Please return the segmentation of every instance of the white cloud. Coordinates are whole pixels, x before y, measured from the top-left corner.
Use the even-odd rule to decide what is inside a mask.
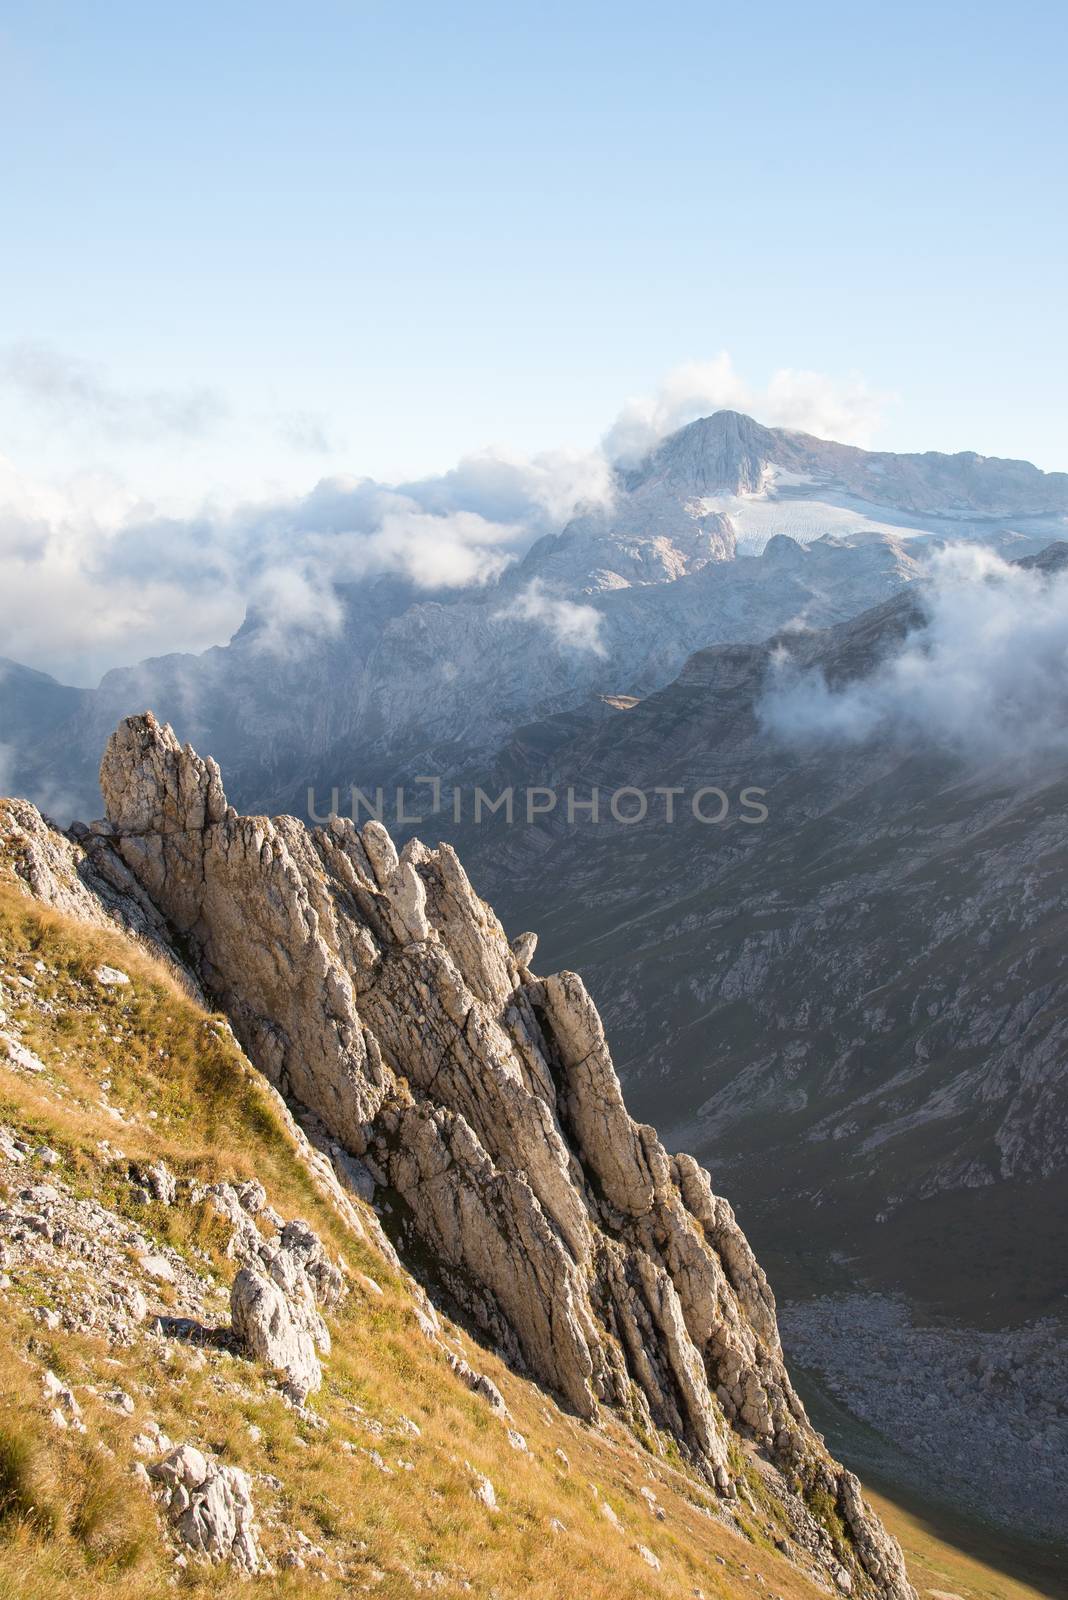
[[[818,672],[797,674],[785,652],[779,655],[776,680],[761,705],[761,720],[774,735],[791,743],[858,744],[876,738],[950,750],[972,763],[1043,761],[1068,757],[1068,571],[1048,575],[1007,563],[979,546],[951,546],[932,560],[931,577],[924,594],[928,623],[867,678],[833,689]]]
[[[226,414],[226,405],[216,391],[202,385],[184,390],[123,390],[111,384],[94,366],[44,343],[24,340],[0,350],[0,383],[14,390],[20,398],[70,425],[87,427],[117,438],[147,439],[175,435],[200,438]]]
[[[348,570],[353,577],[369,571],[400,571],[419,588],[456,587],[489,582],[513,559],[507,547],[516,536],[516,529],[488,521],[476,512],[460,511],[439,515],[402,507],[387,512],[376,531],[355,544]]]
[[[126,563],[121,550],[123,531],[149,514],[117,482],[103,475],[83,475],[58,488],[29,481],[0,457],[0,653],[79,683],[90,682],[109,666],[178,648],[202,649],[228,635],[241,619],[242,602],[233,590],[219,584],[215,560],[202,556],[196,577],[178,575],[161,565]],[[189,528],[184,524],[169,537],[176,553],[181,548],[191,572],[197,558]]]
[[[497,618],[530,622],[545,628],[561,648],[603,657],[608,653],[600,637],[604,618],[593,605],[573,602],[551,594],[540,581],[536,580],[519,593],[508,606],[495,613]]]
[[[525,458],[502,447],[494,447],[463,457],[455,468],[437,478],[424,480],[402,487],[428,509],[442,512],[461,509],[476,510],[486,517],[505,523],[522,523],[537,532],[556,531],[580,508],[608,505],[613,493],[611,465],[602,451],[555,450]]]
[[[724,356],[676,369],[653,398],[627,406],[609,435],[609,450],[554,450],[526,456],[497,447],[464,456],[450,472],[393,486],[358,477],[325,477],[308,493],[227,506],[207,502],[189,514],[165,515],[104,473],[84,474],[58,486],[31,482],[0,459],[0,652],[80,684],[94,681],[106,668],[177,650],[197,651],[227,639],[252,605],[264,647],[284,651],[339,626],[337,585],[392,572],[420,591],[490,583],[540,535],[559,531],[576,512],[610,505],[615,488],[611,456],[634,454],[692,416],[725,405],[764,410],[769,419],[855,433],[867,402],[861,386],[841,388],[816,375],[782,372],[760,393],[749,388]],[[193,432],[209,424],[213,402],[208,392],[123,394],[91,368],[39,345],[16,347],[0,358],[0,376],[51,413],[112,434]],[[595,610],[536,589],[521,603],[517,618],[544,626],[564,648],[600,652],[599,619]],[[314,414],[271,414],[268,424],[308,451],[330,444],[324,422]]]
[[[609,459],[622,465],[633,465],[668,434],[699,417],[723,409],[744,412],[767,425],[808,432],[840,442],[869,445],[890,397],[873,392],[859,377],[837,382],[826,374],[785,368],[776,371],[764,388],[751,386],[736,370],[727,351],[712,360],[682,364],[670,372],[653,395],[628,400],[604,438],[604,450]]]
[[[335,586],[379,573],[395,573],[423,592],[491,582],[540,534],[561,527],[579,506],[605,502],[611,492],[611,471],[603,457],[563,451],[528,458],[488,450],[463,459],[453,471],[397,488],[367,479],[340,476],[322,479],[307,495],[224,508],[207,504],[195,516],[167,517],[129,493],[115,480],[96,473],[55,488],[31,481],[0,458],[0,652],[78,683],[92,682],[111,666],[181,649],[196,651],[229,638],[249,605],[256,616],[262,648],[289,653],[304,639],[337,631],[341,614]]]
[[[896,398],[891,394],[873,390],[865,381],[855,376],[839,381],[819,372],[785,368],[774,373],[765,390],[753,396],[753,414],[770,425],[811,434],[843,443],[869,448],[876,437],[886,409]]]
[[[232,635],[249,606],[257,618],[261,647],[289,654],[304,640],[337,632],[342,612],[336,585],[391,571],[423,591],[490,582],[541,527],[541,507],[531,510],[537,525],[493,522],[475,511],[428,512],[411,496],[364,479],[325,479],[305,497],[224,509],[206,506],[197,517],[167,518],[126,493],[112,480],[95,476],[52,489],[24,478],[0,458],[0,653],[78,683],[91,683],[110,667],[177,650],[199,651]]]
[[[343,608],[329,577],[312,567],[288,563],[268,567],[254,580],[249,597],[250,605],[260,623],[257,639],[259,648],[275,656],[282,656],[302,649],[309,638],[327,638],[337,635],[343,621]]]

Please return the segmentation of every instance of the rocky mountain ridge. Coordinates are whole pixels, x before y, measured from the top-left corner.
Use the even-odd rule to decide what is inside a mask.
[[[902,453],[871,451],[792,430],[766,427],[745,415],[727,410],[694,421],[666,438],[643,461],[624,475],[628,488],[665,482],[699,497],[758,494],[776,470],[853,495],[867,502],[927,516],[999,518],[1006,516],[1062,516],[1068,512],[1068,472],[1045,473],[1028,462],[983,456],[971,451],[948,454],[942,452]]]
[[[1064,474],[1044,474],[1028,464],[961,455],[873,453],[760,425],[733,412],[720,412],[677,430],[635,465],[615,469],[608,503],[581,509],[559,533],[543,536],[489,584],[427,590],[389,573],[339,587],[340,622],[280,639],[253,609],[230,643],[196,656],[171,655],[110,672],[95,690],[67,691],[12,670],[0,675],[0,742],[8,744],[9,782],[61,816],[94,811],[98,752],[117,720],[149,703],[198,748],[225,762],[236,797],[254,809],[291,808],[308,784],[392,782],[397,774],[432,770],[447,778],[488,755],[529,719],[580,709],[593,695],[643,695],[668,685],[693,651],[719,643],[760,641],[789,624],[823,627],[847,620],[913,581],[931,549],[950,539],[976,540],[1022,556],[1063,531],[1068,505]]]
[[[563,802],[529,828],[494,824],[451,832],[477,880],[509,919],[537,922],[554,960],[580,966],[605,1017],[628,1099],[729,1180],[749,1234],[792,1301],[823,1291],[819,1309],[792,1313],[785,1326],[806,1329],[797,1357],[854,1388],[859,1412],[901,1450],[897,1469],[907,1477],[914,1463],[916,1411],[977,1334],[1020,1356],[1047,1345],[1054,1388],[1004,1381],[1014,1427],[976,1403],[976,1375],[960,1371],[961,1409],[1024,1486],[1010,1513],[962,1451],[954,1400],[929,1411],[923,1462],[972,1509],[1048,1536],[1060,1529],[1068,1465],[1063,1378],[1067,1315],[1060,1245],[1068,1211],[1063,815],[1067,798],[1063,744],[1031,762],[1016,753],[983,757],[891,730],[865,739],[779,741],[761,713],[784,659],[836,692],[867,682],[910,641],[919,650],[930,615],[915,585],[845,625],[695,653],[673,685],[619,713],[610,725],[557,718],[523,729],[482,783],[492,795],[505,783],[612,792],[619,786],[739,789],[758,785],[769,814],[761,826],[745,826],[736,806],[722,826],[701,826],[681,802],[673,825],[654,804],[640,827],[567,816]],[[915,1389],[904,1400],[867,1378],[851,1344],[870,1322]],[[1068,546],[1057,544],[1027,563],[1048,587],[1068,564]],[[867,1321],[855,1308],[863,1293],[879,1296]],[[885,1296],[904,1307],[896,1318],[877,1315]],[[1030,715],[1058,716],[1054,693]],[[1044,1451],[1040,1472],[1029,1465],[1035,1437]],[[916,1356],[930,1361],[929,1388]]]
[[[907,1600],[911,1593],[898,1550],[863,1503],[856,1480],[831,1460],[810,1425],[783,1366],[770,1290],[729,1208],[689,1156],[668,1156],[652,1128],[635,1124],[626,1112],[597,1013],[575,974],[535,978],[531,935],[511,946],[446,845],[433,852],[413,840],[399,857],[383,827],[335,820],[312,833],[290,818],[241,818],[227,803],[218,771],[148,715],[125,720],[109,742],[101,770],[107,821],[78,831],[74,872],[67,845],[27,809],[17,812],[16,871],[46,901],[115,906],[223,1005],[250,1057],[285,1096],[306,1111],[352,1181],[388,1195],[400,1254],[431,1260],[437,1285],[515,1366],[534,1375],[590,1421],[607,1407],[651,1439],[671,1439],[694,1469],[728,1499],[737,1492],[739,1448],[746,1441],[775,1464],[795,1538],[841,1587]],[[827,1505],[846,1534],[842,1549],[824,1535],[811,1507]]]

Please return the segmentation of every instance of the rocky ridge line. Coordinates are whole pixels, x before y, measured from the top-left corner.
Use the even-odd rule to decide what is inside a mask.
[[[691,1157],[668,1155],[653,1130],[628,1117],[596,1009],[576,974],[536,978],[529,935],[513,950],[493,912],[476,897],[452,849],[410,842],[399,857],[385,829],[336,819],[311,833],[293,818],[241,818],[227,803],[218,770],[148,714],[126,719],[109,741],[100,774],[109,822],[77,833],[93,875],[110,883],[126,874],[166,922],[170,939],[229,1017],[249,1056],[287,1099],[314,1115],[347,1164],[380,1190],[396,1217],[402,1257],[410,1247],[434,1258],[442,1286],[513,1364],[550,1386],[587,1420],[609,1406],[644,1431],[666,1433],[722,1495],[735,1494],[741,1441],[765,1454],[797,1488],[794,1528],[842,1589],[912,1600],[899,1549],[863,1501],[855,1478],[831,1460],[808,1420],[783,1366],[772,1294],[729,1207]],[[835,1541],[807,1506],[831,1505],[847,1538]]]

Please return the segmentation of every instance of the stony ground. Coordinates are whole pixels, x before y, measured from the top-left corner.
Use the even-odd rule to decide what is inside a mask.
[[[1051,1320],[1007,1332],[914,1326],[905,1301],[885,1296],[850,1294],[796,1303],[779,1310],[784,1342],[793,1362],[816,1373],[829,1392],[857,1418],[882,1434],[908,1462],[915,1481],[943,1494],[948,1484],[975,1513],[1013,1524],[1021,1531],[1052,1538],[1064,1536],[1068,1489],[1068,1328]]]
[[[371,1209],[340,1189],[330,1167],[239,1052],[224,1024],[198,1010],[152,962],[118,936],[84,929],[0,894],[0,1303],[7,1357],[0,1379],[0,1594],[7,1600],[77,1600],[87,1595],[143,1600],[168,1593],[230,1595],[248,1574],[271,1594],[375,1593],[391,1600],[427,1593],[610,1600],[622,1595],[813,1600],[824,1590],[775,1512],[783,1489],[766,1463],[738,1461],[745,1485],[730,1508],[665,1449],[644,1450],[618,1423],[584,1424],[437,1312],[397,1263]]]

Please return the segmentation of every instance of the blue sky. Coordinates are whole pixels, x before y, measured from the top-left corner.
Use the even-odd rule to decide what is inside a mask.
[[[727,404],[775,423],[892,449],[974,449],[1068,469],[1064,68],[1068,10],[1063,4],[690,4],[384,4],[377,0],[184,0],[183,4],[6,0],[0,8],[0,148],[4,153],[0,251],[0,653],[80,683],[146,655],[224,642],[252,600],[289,625],[322,626],[335,603],[329,574],[398,565],[421,581],[468,581],[602,487],[606,452]],[[359,476],[395,483],[431,476],[416,494],[352,486]]]
[[[31,395],[19,381],[0,384],[0,449],[23,470],[51,476],[94,468],[121,475],[143,494],[260,493],[344,470],[390,477],[444,468],[463,452],[497,440],[521,450],[594,443],[628,395],[646,393],[675,365],[725,351],[756,388],[780,367],[810,369],[890,395],[875,441],[889,448],[974,448],[1065,468],[1065,6],[1052,4],[982,5],[677,4],[389,5],[367,0],[161,5],[7,0],[0,17],[4,183],[0,342],[52,364]]]

